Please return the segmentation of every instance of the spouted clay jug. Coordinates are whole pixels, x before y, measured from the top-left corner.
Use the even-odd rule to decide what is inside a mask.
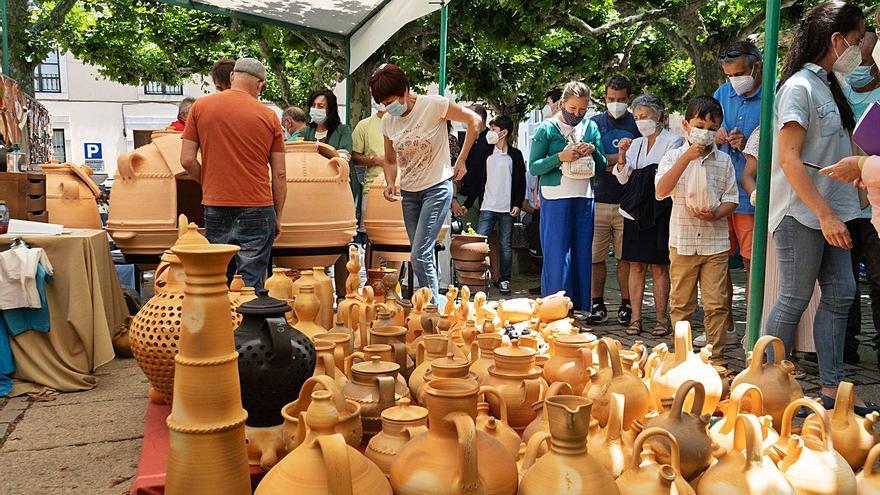
[[[874,428],[880,414],[874,412],[863,418],[854,414],[853,403],[855,398],[853,384],[849,382],[840,382],[836,393],[835,408],[830,412],[831,420],[831,435],[835,449],[845,458],[854,471],[858,469],[865,463],[869,450],[877,443],[877,437]],[[815,423],[815,416],[806,419],[805,425]]]
[[[298,399],[286,405],[281,411],[284,422],[282,429],[282,434],[285,450],[290,452],[302,443],[304,439],[303,433],[300,429],[300,413],[306,412],[312,401],[312,393],[315,389],[328,391],[338,414],[338,420],[335,427],[335,432],[343,434],[348,445],[357,448],[361,445],[363,433],[360,404],[352,400],[346,400],[341,389],[333,380],[326,376],[316,376],[308,379],[301,388]]]
[[[630,466],[616,480],[621,495],[694,495],[694,491],[682,475],[680,463],[679,443],[673,435],[663,428],[647,428],[639,434],[635,441]],[[650,440],[654,441],[662,438],[669,446],[669,456],[670,464],[661,464],[657,462],[655,454],[649,450],[644,451],[645,443]]]
[[[763,402],[760,389],[750,384],[740,384],[733,391],[729,399],[721,403],[720,407],[723,412],[723,419],[715,423],[709,430],[710,436],[717,445],[729,451],[733,448],[737,421],[738,417],[747,411],[756,416],[760,427],[759,431],[762,439],[761,450],[762,454],[769,454],[773,446],[778,441],[779,435],[772,427],[772,418],[768,415],[764,415]],[[748,404],[748,408],[743,407],[744,402]]]
[[[875,472],[874,467],[880,457],[880,443],[872,448],[868,455],[862,471],[857,476],[857,495],[880,495],[880,474]]]
[[[498,389],[507,402],[509,423],[517,432],[522,432],[534,418],[536,414],[532,407],[533,403],[542,399],[548,386],[546,382],[542,377],[542,369],[536,365],[536,350],[520,346],[518,340],[513,340],[510,346],[495,348],[495,364],[489,368],[489,377],[486,383]],[[500,404],[489,397],[490,409],[492,414],[500,417]]]
[[[790,361],[782,359],[785,355],[784,345],[780,339],[773,336],[765,335],[758,339],[750,356],[748,367],[738,374],[734,379],[731,385],[731,390],[743,383],[753,384],[762,391],[764,413],[772,416],[774,428],[778,431],[782,425],[782,418],[785,408],[793,401],[803,397],[802,388],[790,373],[794,366]],[[768,359],[767,363],[763,362],[767,347],[772,345],[773,349],[774,360]]]
[[[595,337],[589,334],[574,334],[570,335],[560,335],[554,339],[554,352],[543,368],[543,375],[548,383],[565,382],[571,384],[574,395],[581,395],[590,381],[591,369],[593,365],[593,348],[596,344]]]
[[[723,390],[723,384],[720,376],[708,360],[711,355],[711,345],[707,345],[700,353],[693,353],[691,327],[688,321],[680,321],[675,324],[674,343],[674,353],[665,352],[661,363],[655,369],[651,378],[650,390],[655,400],[655,404],[662,405],[663,399],[672,398],[681,385],[687,381],[692,380],[700,382],[703,386],[705,399],[701,411],[694,411],[698,414],[713,414],[720,400]],[[665,344],[660,344],[659,349],[660,355],[664,354]],[[690,397],[683,407],[688,408],[692,405]],[[683,466],[688,463],[683,460]],[[685,473],[689,470],[685,467]]]
[[[624,430],[630,429],[634,421],[643,421],[651,406],[652,400],[650,392],[640,378],[623,369],[617,345],[614,340],[606,337],[600,340],[597,346],[600,366],[599,371],[593,374],[592,381],[586,389],[585,395],[593,401],[593,414],[603,428],[608,423],[610,394],[617,393],[624,396],[625,404],[623,423]]]

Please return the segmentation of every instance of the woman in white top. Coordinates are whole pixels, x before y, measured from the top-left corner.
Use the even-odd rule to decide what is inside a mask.
[[[370,78],[371,94],[376,102],[385,105],[386,113],[382,119],[382,128],[385,139],[384,173],[387,185],[384,194],[387,201],[402,200],[403,217],[411,247],[411,263],[420,287],[429,287],[433,292],[435,304],[439,301],[439,283],[434,254],[435,244],[451,205],[452,195],[452,179],[459,180],[466,174],[465,161],[476,138],[481,121],[477,114],[441,96],[427,96],[411,94],[406,74],[395,64],[383,64]],[[463,122],[466,126],[466,137],[453,169],[451,161],[447,125],[447,121]],[[399,183],[402,197],[397,197],[398,168],[400,172]]]
[[[652,266],[654,299],[657,322],[651,334],[659,336],[666,335],[671,331],[666,310],[670,287],[668,238],[671,201],[667,199],[659,202],[654,199],[654,176],[657,166],[668,151],[682,146],[682,139],[664,128],[666,117],[664,103],[655,95],[647,93],[635,99],[632,107],[637,126],[642,136],[632,140],[626,139],[619,142],[620,158],[613,171],[619,182],[625,185],[623,196],[632,199],[622,201],[620,212],[624,217],[623,249],[621,259],[630,262],[629,285],[633,314],[626,332],[632,336],[642,331],[642,301],[645,287],[647,267]],[[640,211],[645,215],[653,215],[653,222],[638,222],[635,217]],[[637,183],[629,184],[634,172],[639,173]],[[635,207],[649,200],[646,209]],[[626,211],[625,206],[630,206],[633,211]]]

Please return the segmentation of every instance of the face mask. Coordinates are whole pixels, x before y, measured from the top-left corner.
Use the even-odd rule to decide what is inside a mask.
[[[878,42],[875,46],[872,52],[872,57],[874,60],[875,65],[880,66],[880,42]]]
[[[318,108],[310,108],[310,114],[311,120],[318,124],[322,124],[327,120],[326,110]]]
[[[386,110],[384,105],[380,103],[378,103],[373,100],[371,100],[371,107],[375,110],[379,112],[383,112]]]
[[[854,88],[862,88],[868,86],[874,80],[874,76],[872,74],[873,66],[859,66],[851,73],[845,77],[845,81]]]
[[[617,119],[621,117],[626,113],[628,107],[629,106],[625,103],[616,102],[606,103],[609,113],[613,118]]]
[[[545,105],[542,110],[542,115],[544,119],[548,119],[552,117],[553,113],[552,109],[549,105]]]
[[[639,131],[642,136],[647,137],[652,135],[656,132],[657,126],[657,122],[651,119],[644,119],[642,120],[637,120],[636,125]]]
[[[494,131],[490,130],[491,131],[488,131],[486,135],[486,139],[489,144],[494,145],[498,142],[500,138],[498,133]]]
[[[859,47],[854,45],[850,45],[848,41],[844,37],[844,41],[847,43],[848,47],[842,54],[838,54],[835,48],[835,53],[838,57],[833,66],[833,71],[844,75],[852,73],[861,63],[861,53]]]
[[[692,127],[689,135],[689,139],[690,143],[694,144],[698,144],[706,146],[710,146],[715,142],[716,131],[709,130]]]
[[[577,116],[568,112],[562,108],[561,113],[563,120],[567,125],[571,126],[575,126],[579,124],[583,119],[583,115]]]
[[[751,91],[755,84],[754,73],[754,66],[752,69],[752,74],[739,76],[733,76],[729,78],[730,83],[737,95],[741,96]]]
[[[407,105],[399,100],[394,100],[391,104],[387,105],[385,111],[389,114],[395,117],[399,117],[403,115],[407,110]]]

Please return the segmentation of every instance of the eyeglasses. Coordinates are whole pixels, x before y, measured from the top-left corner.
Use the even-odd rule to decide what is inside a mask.
[[[731,50],[726,52],[719,57],[719,60],[723,63],[732,61],[740,58],[746,56],[752,57],[755,61],[759,61],[762,57],[755,51],[735,50]]]

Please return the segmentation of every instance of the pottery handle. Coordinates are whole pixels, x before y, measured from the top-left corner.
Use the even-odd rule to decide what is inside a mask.
[[[742,402],[748,395],[750,408],[750,412],[756,416],[761,416],[764,414],[763,395],[760,389],[753,384],[745,383],[741,383],[735,387],[731,394],[731,399],[735,407],[734,411],[736,416],[740,416],[742,409]]]
[[[624,395],[616,393],[611,393],[608,419],[605,431],[605,437],[608,442],[620,440],[622,436],[624,416],[624,411],[625,399]]]
[[[702,413],[705,400],[705,388],[703,384],[694,380],[688,380],[683,383],[675,393],[674,398],[670,413],[671,417],[678,418],[683,414],[683,410],[684,402],[692,389],[694,393],[694,398],[690,412],[698,416]]]
[[[763,458],[761,428],[758,418],[752,414],[742,414],[737,417],[734,432],[734,442],[733,446],[736,451],[745,451],[747,462],[753,465],[760,464]]]
[[[538,431],[528,441],[522,463],[522,473],[526,472],[535,462],[539,455],[541,445],[545,442],[550,443],[551,435],[545,431]]]
[[[523,380],[520,386],[523,391],[523,399],[521,403],[528,405],[544,399],[545,385],[542,384],[543,379],[539,378],[534,379],[529,379]]]
[[[582,364],[585,370],[592,369],[593,367],[593,353],[591,348],[583,348],[579,350],[581,357]]]
[[[379,391],[379,414],[386,409],[396,406],[395,396],[396,376],[380,376],[376,378]]]
[[[336,408],[338,413],[341,415],[346,411],[347,407],[345,398],[335,381],[330,376],[323,375],[309,377],[303,385],[300,391],[296,409],[290,413],[292,416],[305,411],[311,403],[311,399],[315,386],[319,385],[329,392]]]
[[[506,401],[498,389],[493,386],[481,386],[479,390],[479,395],[489,395],[495,398],[499,407],[501,418],[500,417],[501,422],[510,426],[508,420],[508,407]]]
[[[412,439],[419,435],[428,431],[428,427],[424,425],[417,426],[412,426],[403,428],[403,430],[408,437]]]
[[[477,339],[471,342],[470,348],[470,353],[469,366],[473,366],[481,357],[481,351]]]
[[[780,363],[786,356],[783,341],[777,337],[769,335],[764,335],[758,339],[754,346],[749,364],[748,369],[755,371],[760,371],[763,366],[763,361],[767,346],[772,344],[775,363]],[[775,364],[768,359],[768,365]]]
[[[161,288],[167,285],[166,272],[170,269],[171,264],[167,262],[162,262],[164,263],[160,263],[154,274],[154,287]]]
[[[394,357],[394,361],[400,365],[400,372],[405,373],[407,369],[407,357],[408,357],[405,343],[400,341],[392,341],[391,345],[393,352]]]
[[[832,411],[832,418],[845,423],[853,414],[854,416],[853,408],[855,396],[853,383],[845,381],[839,382],[835,398],[835,405]]]
[[[645,441],[652,437],[659,436],[665,437],[669,444],[671,465],[678,475],[681,475],[680,452],[680,447],[675,437],[665,429],[657,427],[652,427],[644,430],[639,434],[634,443],[631,464],[631,469],[638,469],[641,461],[641,454]]]
[[[824,450],[829,450],[833,448],[832,439],[829,433],[831,431],[830,418],[825,408],[817,402],[813,400],[805,398],[799,398],[788,405],[784,411],[782,421],[782,430],[780,433],[780,439],[786,439],[792,437],[791,433],[792,421],[797,410],[801,407],[805,407],[811,410],[816,414],[818,426],[821,432],[820,438]]]
[[[348,162],[343,159],[338,157],[330,158],[330,164],[338,166],[338,174],[335,181],[342,182],[347,182],[349,179],[349,166]]]
[[[445,418],[454,424],[456,429],[459,443],[459,448],[461,467],[460,465],[461,478],[459,481],[459,493],[479,493],[480,484],[477,467],[477,446],[476,429],[474,419],[468,415],[463,413],[453,413]]]
[[[613,377],[618,377],[622,375],[622,368],[620,356],[615,341],[608,337],[603,337],[598,344],[599,358],[599,364],[601,369],[606,362],[611,366]]]
[[[674,347],[675,363],[681,363],[686,361],[689,355],[693,353],[692,335],[690,323],[687,321],[680,321],[675,324],[674,335]]]
[[[360,360],[357,362],[361,362],[366,360],[365,353],[358,351],[344,358],[344,372],[347,378],[351,379],[351,368],[354,363],[355,365],[355,360]]]
[[[554,397],[560,395],[572,395],[572,389],[571,385],[565,382],[559,382],[555,382],[551,384],[545,394],[545,399],[547,398]]]
[[[321,451],[326,471],[326,477],[328,485],[328,493],[331,495],[353,495],[353,490],[351,465],[348,453],[348,447],[342,434],[337,433],[329,435],[322,435],[316,438]]]
[[[62,199],[69,200],[79,200],[79,184],[75,181],[68,181],[64,180],[66,181],[61,181],[60,185],[62,190]]]
[[[880,443],[872,447],[867,456],[864,466],[863,471],[863,476],[866,478],[875,476],[874,467],[880,457]]]
[[[417,347],[416,358],[416,362],[417,366],[422,364],[425,359],[425,352],[426,350],[424,340],[417,343]]]
[[[288,326],[286,319],[282,317],[276,318],[267,318],[266,321],[271,339],[273,344],[273,349],[271,357],[269,358],[269,362],[288,361],[292,353],[290,338],[287,334]]]

